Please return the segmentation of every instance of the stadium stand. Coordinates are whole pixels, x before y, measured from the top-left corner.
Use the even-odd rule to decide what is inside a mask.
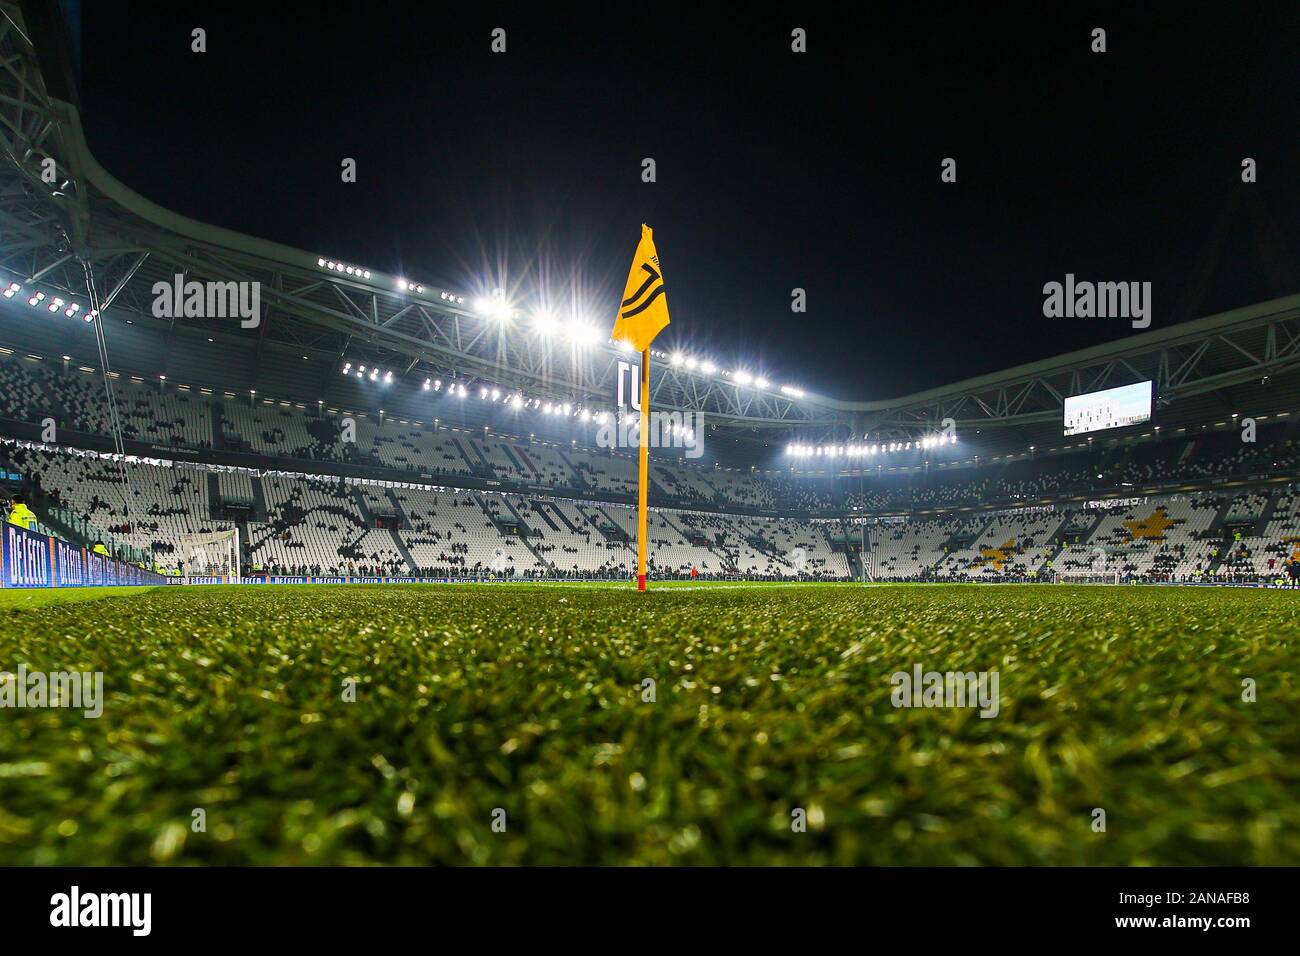
[[[329,414],[290,402],[239,400],[223,390],[174,387],[119,374],[114,388],[124,436],[160,459],[116,460],[78,448],[110,436],[112,419],[100,377],[90,370],[36,361],[0,353],[0,425],[38,427],[52,417],[63,441],[46,446],[15,439],[4,446],[4,463],[21,475],[50,526],[77,524],[82,537],[100,537],[170,567],[183,534],[239,528],[247,566],[287,573],[601,578],[628,576],[635,558],[635,461],[620,453],[361,414]],[[764,579],[1022,581],[1096,569],[1137,580],[1272,580],[1300,549],[1300,503],[1284,477],[1300,463],[1292,427],[1278,422],[1247,445],[1232,430],[1122,443],[957,467],[826,476],[651,459],[650,563],[655,576]],[[170,468],[164,456],[187,449],[215,459]],[[1116,505],[1081,506],[1080,496],[1119,494],[1142,488]],[[1192,482],[1207,487],[1163,493],[1161,485]],[[366,467],[365,479],[331,472],[330,468]],[[1253,476],[1257,486],[1225,488],[1223,482]],[[239,455],[242,467],[218,463],[222,455]]]

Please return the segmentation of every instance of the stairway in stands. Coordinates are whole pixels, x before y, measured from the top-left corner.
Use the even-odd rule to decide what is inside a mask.
[[[351,489],[351,496],[358,510],[362,517],[367,528],[374,528],[376,525],[375,519],[369,508],[364,495],[359,487],[353,486]]]
[[[411,525],[402,506],[393,489],[386,489],[386,495],[394,510],[394,514],[400,528],[409,529]]]
[[[542,504],[550,507],[553,513],[570,532],[577,533],[578,529],[568,518],[555,502],[542,502]]]
[[[254,475],[251,479],[254,503],[254,520],[260,522],[266,522],[269,520],[268,515],[268,510],[264,488],[260,477]]]
[[[556,524],[553,516],[554,512],[548,507],[549,503],[537,500],[532,500],[533,509],[533,513],[538,515],[542,521],[552,530],[558,533],[561,531],[560,526]]]
[[[412,554],[401,537],[397,528],[390,526],[389,531],[396,549],[411,570],[412,575],[418,575],[420,570]]]
[[[586,480],[585,476],[574,464],[562,448],[555,448],[558,455],[571,470],[573,487],[585,490],[591,487]]]
[[[555,571],[555,567],[536,547],[532,541],[530,533],[531,529],[509,498],[503,497],[502,500],[505,506],[514,516],[518,522],[519,538],[542,566],[553,572]]]

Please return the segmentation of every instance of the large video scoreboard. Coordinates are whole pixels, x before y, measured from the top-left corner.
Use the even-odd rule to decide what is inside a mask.
[[[1154,384],[1151,380],[1066,398],[1064,404],[1064,435],[1068,436],[1138,424],[1151,420]]]

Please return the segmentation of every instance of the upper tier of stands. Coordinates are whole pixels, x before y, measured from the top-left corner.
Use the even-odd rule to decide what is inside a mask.
[[[517,491],[635,502],[636,460],[627,454],[357,414],[324,414],[300,404],[249,397],[240,398],[120,377],[113,383],[125,439],[147,445],[161,458],[171,449],[192,449],[218,460],[224,452],[258,456],[266,466],[306,472],[327,471],[326,463],[363,466],[379,477],[484,487],[486,481]],[[806,515],[923,512],[973,506],[1012,506],[1052,498],[1120,493],[1170,482],[1203,481],[1234,475],[1295,472],[1300,466],[1300,446],[1293,437],[1294,418],[1261,426],[1256,443],[1243,443],[1235,429],[1177,434],[1162,441],[1097,442],[1095,448],[1079,444],[1074,450],[983,462],[977,467],[940,467],[905,470],[880,464],[877,473],[814,477],[787,470],[730,469],[652,456],[650,502],[668,507]],[[0,419],[39,428],[51,419],[58,428],[57,444],[78,445],[80,435],[108,439],[111,419],[99,374],[15,355],[0,355]]]

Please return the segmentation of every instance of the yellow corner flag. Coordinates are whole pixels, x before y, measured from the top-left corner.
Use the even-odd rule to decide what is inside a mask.
[[[650,394],[649,383],[650,347],[657,334],[670,323],[664,282],[651,227],[642,224],[642,235],[635,254],[611,336],[616,341],[624,341],[641,353],[641,385],[639,455],[638,531],[637,537],[638,591],[645,591],[647,576],[647,530],[648,448],[650,437]]]
[[[651,227],[642,224],[642,233],[629,274],[611,337],[614,341],[626,341],[638,352],[646,352],[659,332],[670,323],[665,286]]]

